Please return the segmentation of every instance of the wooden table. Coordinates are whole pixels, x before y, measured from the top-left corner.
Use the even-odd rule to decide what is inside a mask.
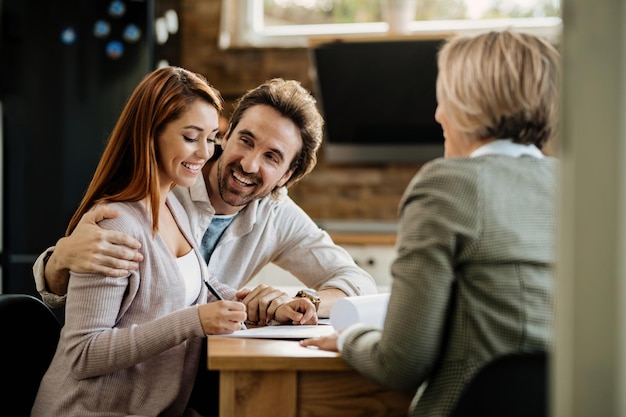
[[[291,417],[336,416],[347,417],[405,416],[414,393],[395,392],[382,387],[355,371],[343,361],[339,353],[301,347],[297,341],[235,338],[209,336],[208,341],[208,369],[219,371],[220,389],[219,417],[273,416],[278,417]]]

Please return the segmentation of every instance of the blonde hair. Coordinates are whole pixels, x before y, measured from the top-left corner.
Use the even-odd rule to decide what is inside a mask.
[[[540,149],[558,131],[560,76],[560,54],[548,41],[537,36],[507,30],[500,32],[491,32],[478,35],[457,37],[450,40],[440,50],[438,58],[437,100],[446,110],[446,114],[450,122],[467,135],[478,139],[495,138],[499,139],[510,138],[516,143],[536,145]]]

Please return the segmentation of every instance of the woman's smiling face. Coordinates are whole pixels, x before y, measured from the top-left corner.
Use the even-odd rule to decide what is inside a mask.
[[[197,99],[181,117],[167,124],[158,137],[158,159],[160,182],[164,187],[169,187],[173,184],[189,187],[195,182],[203,166],[213,154],[215,149],[215,139],[219,129],[219,117],[217,109],[213,105]]]

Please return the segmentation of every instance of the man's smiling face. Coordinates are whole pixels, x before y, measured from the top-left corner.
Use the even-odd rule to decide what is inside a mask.
[[[277,187],[284,185],[294,172],[289,167],[302,149],[302,140],[300,132],[296,125],[289,119],[283,116],[270,106],[262,105],[257,105],[247,109],[234,129],[222,143],[223,152],[218,161],[218,185],[220,198],[228,205],[240,208],[257,199],[264,197]]]

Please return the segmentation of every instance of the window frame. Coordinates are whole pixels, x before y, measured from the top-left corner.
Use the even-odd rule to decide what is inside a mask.
[[[288,25],[264,27],[255,19],[255,15],[263,16],[263,1],[259,0],[222,1],[220,28],[218,44],[221,49],[237,48],[308,47],[312,38],[333,36],[343,38],[369,36],[387,36],[388,25],[384,22],[337,24],[299,25]],[[475,33],[487,30],[499,30],[510,29],[523,31],[546,37],[556,44],[560,42],[562,27],[562,19],[558,17],[538,18],[483,19],[415,21],[410,23],[410,33],[405,36],[417,37],[422,36],[428,37],[454,33]]]

